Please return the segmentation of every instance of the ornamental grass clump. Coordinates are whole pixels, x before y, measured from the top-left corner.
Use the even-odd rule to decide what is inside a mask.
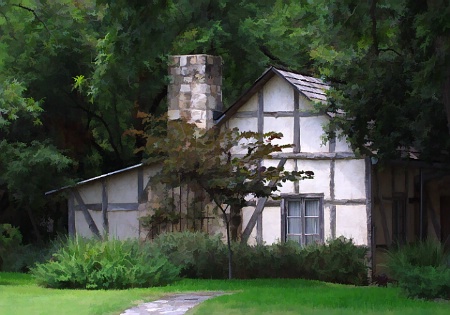
[[[389,259],[387,265],[391,275],[398,283],[398,285],[408,297],[429,299],[440,298],[450,299],[450,256],[448,251],[446,251],[443,245],[436,241],[430,240],[418,242],[414,244],[406,245],[388,252]]]
[[[114,240],[101,241],[93,239],[74,238],[65,240],[53,255],[51,259],[44,263],[37,264],[31,271],[39,285],[50,288],[111,289],[118,289],[160,286],[171,283],[178,278],[179,269],[169,262],[167,258],[158,251],[150,250],[148,245],[137,240]]]

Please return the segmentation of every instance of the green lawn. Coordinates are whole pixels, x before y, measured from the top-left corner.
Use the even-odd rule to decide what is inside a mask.
[[[415,314],[450,314],[450,304],[445,302],[430,302],[409,300],[400,296],[397,288],[356,287],[301,280],[250,280],[246,281],[238,280],[229,281],[209,280],[184,280],[168,287],[160,288],[104,291],[66,290],[45,289],[36,286],[30,276],[21,274],[0,273],[0,313],[13,315],[32,314],[43,314],[47,315],[58,314],[92,315],[97,314],[119,314],[123,310],[142,301],[150,301],[172,292],[216,290],[232,292],[234,293],[209,300],[192,310],[189,314],[201,315],[220,314],[228,315],[235,314],[255,315],[260,314]]]

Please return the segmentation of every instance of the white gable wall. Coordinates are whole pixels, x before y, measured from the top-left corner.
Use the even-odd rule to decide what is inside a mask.
[[[224,124],[228,128],[238,127],[242,130],[249,130],[263,132],[275,131],[282,132],[284,136],[281,141],[275,142],[282,144],[286,143],[292,144],[298,141],[300,148],[283,150],[284,157],[288,158],[284,169],[313,171],[315,175],[313,180],[304,180],[296,183],[292,182],[284,183],[280,190],[281,196],[287,198],[311,194],[323,196],[323,236],[325,240],[342,235],[353,238],[357,244],[368,244],[368,225],[365,169],[366,165],[364,159],[351,158],[353,153],[344,139],[337,139],[332,146],[329,142],[323,143],[323,126],[327,124],[330,119],[328,115],[318,113],[312,102],[299,92],[283,78],[275,74],[268,82],[245,103],[241,105],[234,115]],[[269,244],[283,240],[283,221],[280,201],[271,201],[267,203],[258,224],[253,229],[248,242],[253,243],[260,237],[264,243]],[[244,229],[256,206],[250,206],[243,209],[243,227]],[[278,166],[279,158],[262,162],[266,166]],[[258,237],[258,229],[262,235]],[[297,118],[299,123],[294,123]],[[262,227],[256,228],[261,223]],[[263,121],[259,122],[262,117]]]

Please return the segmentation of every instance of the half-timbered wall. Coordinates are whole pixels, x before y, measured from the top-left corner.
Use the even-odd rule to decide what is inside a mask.
[[[226,122],[222,128],[238,128],[242,131],[247,130],[261,132],[275,131],[284,133],[281,143],[295,144],[293,148],[286,149],[271,160],[263,161],[264,165],[277,166],[282,158],[286,159],[284,167],[288,170],[309,170],[315,173],[314,179],[297,182],[286,182],[281,189],[281,197],[304,196],[310,194],[320,195],[323,200],[323,214],[322,227],[324,239],[333,238],[341,235],[353,238],[357,244],[368,244],[370,221],[370,198],[366,198],[370,184],[370,172],[366,171],[367,161],[356,158],[344,139],[336,139],[330,142],[323,143],[323,125],[328,122],[329,116],[316,110],[314,104],[282,77],[275,75],[240,107]],[[285,240],[284,232],[286,223],[283,217],[282,200],[269,200],[264,203],[263,212],[256,218],[256,223],[250,232],[249,243],[272,243]],[[252,226],[247,227],[260,200],[252,200],[243,210],[243,234]]]
[[[152,191],[145,188],[149,178],[156,172],[157,168],[149,166],[141,167],[96,179],[71,188],[69,194],[69,233],[73,235],[77,235],[85,237],[92,237],[96,235],[102,237],[106,235],[120,239],[133,238],[142,237],[139,222],[139,217],[146,213],[148,197],[152,198]]]

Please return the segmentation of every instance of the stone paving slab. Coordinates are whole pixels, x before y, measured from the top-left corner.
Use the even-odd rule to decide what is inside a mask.
[[[225,294],[224,292],[204,292],[202,293],[175,294],[167,296],[159,300],[141,304],[125,311],[120,315],[183,315],[190,309],[202,302],[208,299]]]

